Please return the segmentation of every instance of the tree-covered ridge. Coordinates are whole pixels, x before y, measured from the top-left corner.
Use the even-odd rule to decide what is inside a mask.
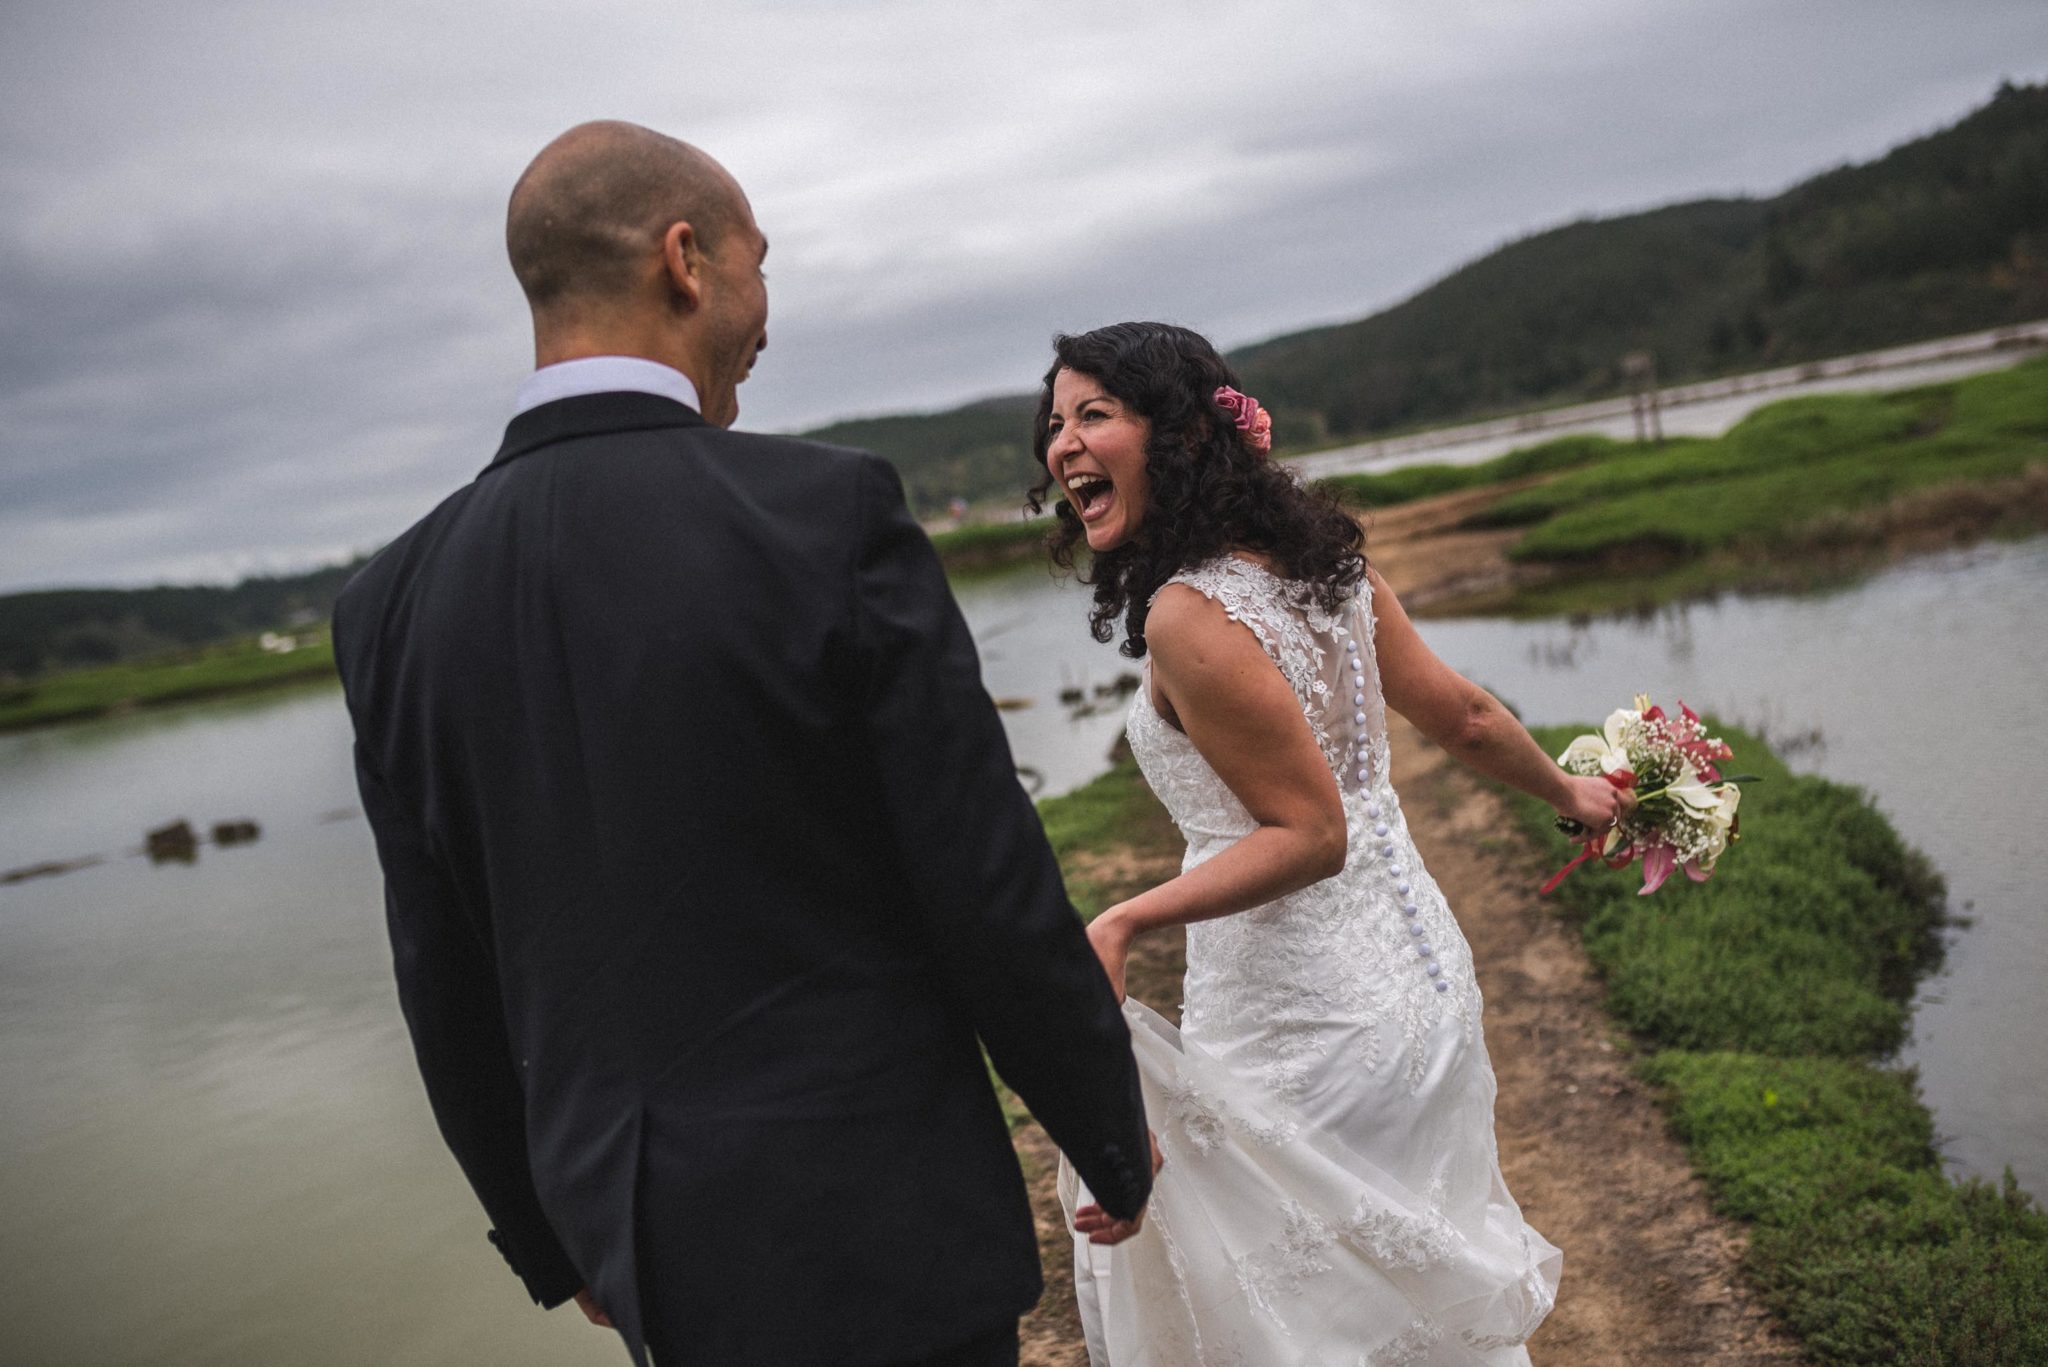
[[[1248,385],[1275,412],[1282,449],[1536,404],[1606,396],[1624,389],[1620,358],[1638,349],[1654,354],[1660,379],[1670,382],[1836,355],[2048,316],[2048,85],[2004,85],[1985,106],[1950,128],[1903,145],[1875,161],[1827,172],[1771,198],[1702,200],[1619,217],[1575,222],[1506,245],[1382,313],[1356,322],[1289,334],[1232,353]],[[944,413],[844,422],[808,435],[870,448],[896,462],[921,513],[939,513],[951,497],[976,499],[1017,493],[1030,479],[1027,395],[983,401]]]
[[[924,517],[943,513],[955,497],[972,502],[1000,495],[1019,495],[1034,479],[1037,467],[1030,453],[1028,434],[1036,400],[1032,395],[1014,395],[981,400],[941,413],[893,415],[842,421],[802,434],[810,439],[868,450],[887,457],[901,473],[911,505]]]
[[[210,643],[301,622],[326,622],[341,587],[361,561],[293,576],[251,578],[231,586],[163,586],[138,589],[64,589],[0,595],[0,678],[26,678],[57,669],[99,665]]]
[[[2048,85],[2006,86],[1967,119],[1868,163],[1827,172],[1768,200],[1704,200],[1606,220],[1580,221],[1515,242],[1459,270],[1400,305],[1358,322],[1291,334],[1233,353],[1249,387],[1275,411],[1282,449],[1537,403],[1609,395],[1623,386],[1618,359],[1631,350],[1652,350],[1665,382],[1832,355],[2048,316]],[[0,596],[0,681],[106,664],[324,618],[353,565],[223,586],[56,590]],[[1033,395],[986,399],[942,413],[851,419],[805,435],[878,452],[895,463],[920,514],[941,514],[952,498],[1018,497],[1037,474],[1027,446]],[[1442,473],[1416,470],[1402,479],[1417,489]]]

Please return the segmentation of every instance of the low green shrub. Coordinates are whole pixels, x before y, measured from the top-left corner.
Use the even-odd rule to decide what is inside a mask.
[[[1950,425],[1959,430],[1973,433],[2002,431],[2048,437],[2048,388],[2048,356],[2041,356],[2003,370],[1986,373],[1950,388],[1953,397]]]
[[[1736,750],[1735,768],[1763,778],[1743,791],[1743,835],[1705,885],[1675,879],[1645,900],[1633,871],[1579,870],[1559,888],[1560,909],[1581,925],[1588,953],[1605,978],[1611,1010],[1655,1049],[1640,1069],[1663,1092],[1673,1124],[1722,1210],[1752,1227],[1746,1265],[1762,1293],[1819,1363],[1988,1367],[2048,1361],[2048,1218],[2012,1183],[1950,1182],[1941,1170],[1930,1119],[1911,1074],[1872,1061],[1898,1044],[1915,978],[1935,961],[1944,894],[1940,878],[1857,789],[1789,772],[1755,736],[1711,722]],[[1542,804],[1516,799],[1525,828],[1550,850],[1563,851]],[[1584,727],[1539,728],[1537,738],[1554,754]]]
[[[1935,954],[1944,888],[1924,859],[1910,851],[1857,790],[1788,771],[1755,736],[1712,722],[1735,749],[1738,769],[1764,778],[1744,789],[1741,838],[1704,885],[1684,884],[1682,873],[1651,899],[1638,898],[1638,877],[1594,866],[1576,871],[1556,893],[1561,909],[1581,923],[1587,952],[1608,982],[1611,1009],[1624,1023],[1659,1046],[1861,1056],[1897,1046],[1908,1016],[1900,989]],[[1535,733],[1550,753],[1560,752],[1578,728],[1541,728]],[[1539,804],[1524,809],[1551,845],[1562,848]]]
[[[323,629],[305,644],[287,654],[264,651],[255,639],[239,640],[91,668],[66,671],[10,688],[0,703],[0,731],[85,719],[124,710],[248,691],[304,679],[334,679],[333,651]]]
[[[1472,472],[1483,467],[1464,467],[1441,464],[1424,464],[1398,468],[1387,472],[1330,476],[1319,482],[1348,504],[1363,509],[1382,508],[1473,487],[1486,481],[1475,478]]]
[[[2011,479],[2048,455],[2048,357],[1947,385],[1877,394],[1834,394],[1788,399],[1757,410],[1717,440],[1671,443],[1657,452],[1629,448],[1612,460],[1503,497],[1473,518],[1474,524],[1531,528],[1508,553],[1520,561],[1597,564],[1619,552],[1675,561],[1745,544],[1780,550],[1798,549],[1831,520],[1937,485]]]
[[[994,553],[1031,550],[1042,545],[1051,529],[1050,519],[1039,518],[1028,520],[1010,520],[976,523],[934,533],[930,539],[943,560],[950,564],[957,559],[974,559]]]
[[[1765,1295],[1821,1363],[1988,1367],[2048,1361],[2048,1218],[2012,1183],[1950,1182],[1939,1169],[1929,1119],[1909,1075],[1850,1060],[1667,1051],[1646,1059],[1642,1072],[1667,1091],[1674,1127],[1687,1142],[1721,1209],[1753,1225],[1746,1265]]]
[[[1492,460],[1471,465],[1425,464],[1406,466],[1386,472],[1331,476],[1319,482],[1347,503],[1363,508],[1378,508],[1461,490],[1612,461],[1636,449],[1600,435],[1574,435],[1522,448]]]

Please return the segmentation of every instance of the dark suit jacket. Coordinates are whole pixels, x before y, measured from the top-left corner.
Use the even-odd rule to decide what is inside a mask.
[[[648,394],[614,393],[564,399],[516,417],[493,464],[371,561],[347,586],[335,611],[334,642],[356,730],[360,787],[382,861],[400,997],[437,1120],[533,1297],[554,1305],[588,1283],[640,1357],[644,1289],[654,1285],[688,1342],[661,1345],[666,1363],[859,1363],[917,1358],[1000,1324],[1030,1306],[1042,1287],[1025,1192],[976,1039],[1113,1214],[1134,1213],[1150,1187],[1142,1106],[1124,1024],[1071,906],[979,675],[977,657],[929,542],[909,516],[893,468],[868,454],[710,427],[690,408]]]

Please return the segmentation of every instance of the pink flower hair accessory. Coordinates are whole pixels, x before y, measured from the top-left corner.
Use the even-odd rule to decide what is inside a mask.
[[[1230,417],[1235,427],[1243,434],[1248,445],[1256,452],[1263,455],[1271,450],[1271,419],[1269,413],[1253,398],[1227,385],[1217,387],[1212,397],[1215,404]]]

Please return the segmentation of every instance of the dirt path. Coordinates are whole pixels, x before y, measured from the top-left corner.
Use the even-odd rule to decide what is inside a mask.
[[[1746,1364],[1797,1360],[1796,1348],[1774,1328],[1739,1277],[1740,1230],[1712,1214],[1704,1192],[1651,1097],[1628,1069],[1629,1042],[1604,1013],[1598,983],[1573,934],[1533,894],[1540,875],[1511,829],[1505,802],[1396,717],[1392,722],[1394,779],[1419,847],[1472,945],[1485,1006],[1485,1036],[1497,1073],[1496,1125],[1504,1174],[1531,1222],[1566,1253],[1558,1307],[1530,1344],[1539,1367],[1623,1367],[1645,1363]]]
[[[1544,481],[1545,475],[1404,503],[1366,514],[1367,551],[1374,566],[1393,588],[1411,614],[1425,615],[1438,604],[1506,599],[1513,590],[1548,577],[1543,567],[1515,564],[1503,553],[1526,529],[1463,529],[1458,524],[1505,495]]]
[[[1798,1360],[1797,1346],[1774,1325],[1740,1279],[1741,1231],[1715,1216],[1653,1099],[1628,1069],[1629,1043],[1603,1012],[1598,982],[1572,933],[1533,895],[1540,873],[1511,829],[1502,798],[1461,770],[1399,718],[1390,718],[1395,782],[1420,850],[1472,943],[1485,1004],[1485,1033],[1499,1082],[1495,1122],[1506,1179],[1534,1225],[1565,1251],[1565,1276],[1556,1310],[1529,1345],[1537,1367],[1626,1367],[1657,1363],[1741,1365]],[[1457,532],[1472,495],[1456,494],[1390,510],[1371,527],[1374,563],[1410,605],[1499,587],[1511,573],[1499,553],[1513,534]],[[1026,1367],[1087,1367],[1073,1302],[1068,1238],[1052,1188],[1057,1153],[1037,1126],[1026,1125],[1017,1139],[1031,1182],[1047,1273],[1048,1292],[1024,1326]],[[1132,990],[1150,1003],[1178,1009],[1182,941],[1141,941],[1131,971]],[[1134,890],[1177,872],[1179,850],[1154,829],[1114,857]]]

